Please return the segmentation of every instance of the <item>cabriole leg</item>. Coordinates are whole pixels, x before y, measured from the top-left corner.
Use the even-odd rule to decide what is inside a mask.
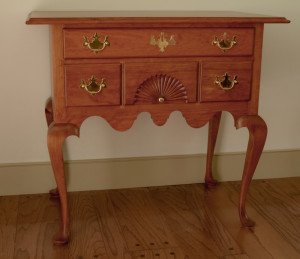
[[[205,184],[208,186],[213,186],[217,183],[215,179],[213,178],[212,173],[212,166],[214,151],[220,122],[222,112],[216,112],[209,122],[209,132],[208,139],[207,156],[206,167]]]
[[[62,146],[64,141],[68,136],[73,135],[79,136],[79,130],[75,125],[71,124],[58,124],[52,123],[48,130],[48,149],[53,170],[59,194],[61,209],[62,223],[58,233],[54,238],[54,245],[63,245],[69,242],[69,233],[70,232],[67,199],[66,181],[65,176],[63,158]]]
[[[54,120],[53,113],[53,109],[52,100],[53,99],[49,98],[46,103],[45,110],[45,114],[48,127],[48,129]],[[58,199],[59,197],[58,189],[56,188],[49,191],[51,198],[53,198]]]
[[[244,168],[241,185],[239,201],[239,214],[242,226],[247,227],[255,226],[255,222],[248,218],[247,214],[245,210],[245,203],[248,190],[254,173],[259,160],[266,140],[267,132],[267,128],[266,124],[262,118],[253,114],[248,116],[242,116],[236,120],[236,128],[247,127],[249,131],[249,139],[245,161]]]

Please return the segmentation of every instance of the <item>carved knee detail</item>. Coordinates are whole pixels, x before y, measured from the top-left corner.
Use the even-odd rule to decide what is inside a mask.
[[[49,127],[54,120],[53,111],[52,99],[50,97],[47,101],[45,108],[45,114],[48,127]]]
[[[263,133],[267,134],[267,126],[265,122],[260,116],[256,115],[247,115],[238,118],[235,123],[235,127],[238,129],[246,126],[251,134],[251,131],[258,129]]]

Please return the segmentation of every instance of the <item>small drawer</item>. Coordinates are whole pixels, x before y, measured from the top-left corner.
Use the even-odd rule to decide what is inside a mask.
[[[110,105],[119,105],[121,98],[121,67],[119,63],[115,64],[95,64],[65,65],[65,84],[66,104],[68,107],[75,106],[87,106]]]
[[[253,51],[254,28],[183,28],[133,29],[119,30],[121,29],[102,29],[96,28],[94,29],[64,29],[64,54],[65,58],[109,58],[132,57],[180,57],[187,56],[191,57],[200,56],[229,56],[252,55]]]
[[[252,61],[247,61],[245,62],[209,62],[203,63],[202,68],[202,80],[200,94],[200,98],[201,102],[228,101],[246,101],[250,99],[251,95],[252,73]]]
[[[198,62],[176,62],[172,63],[168,62],[154,62],[149,63],[125,63],[126,81],[125,104],[157,104],[180,103],[193,103],[197,101],[198,71]]]

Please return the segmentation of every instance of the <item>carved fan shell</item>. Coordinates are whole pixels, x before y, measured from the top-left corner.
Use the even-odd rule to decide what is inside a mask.
[[[180,102],[187,103],[187,93],[185,88],[179,80],[171,76],[165,75],[156,75],[150,77],[141,84],[137,90],[135,97],[135,103],[153,104],[154,103],[165,103]]]

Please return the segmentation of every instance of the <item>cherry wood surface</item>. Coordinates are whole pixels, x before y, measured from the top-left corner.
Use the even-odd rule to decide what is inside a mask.
[[[203,63],[202,68],[202,83],[200,93],[201,97],[200,102],[224,101],[247,101],[251,98],[252,68],[252,61],[246,61],[244,62],[207,62]],[[215,84],[216,77],[218,77],[220,81],[224,80],[225,72],[230,76],[228,79],[232,81],[236,75],[237,83],[231,90],[223,90],[220,86]]]
[[[255,222],[248,218],[245,209],[245,203],[248,190],[250,184],[257,165],[263,149],[266,140],[267,134],[267,125],[261,117],[257,116],[249,115],[251,116],[243,116],[239,118],[236,122],[236,128],[238,129],[243,127],[247,127],[249,131],[249,138],[242,179],[240,194],[239,203],[239,213],[241,222],[243,226],[247,226],[249,227],[254,226]]]
[[[260,180],[252,181],[252,186],[255,186],[257,182],[259,187],[254,187],[255,189],[259,188],[264,194],[269,193],[262,199],[264,200],[261,204],[264,208],[265,213],[260,214],[261,210],[257,210],[260,203],[256,201],[255,194],[251,187],[249,190],[249,198],[252,197],[252,202],[249,201],[248,211],[255,219],[256,223],[255,227],[242,229],[234,224],[237,216],[232,209],[236,207],[236,201],[239,195],[237,191],[241,188],[239,183],[221,184],[213,190],[215,196],[208,196],[207,201],[211,207],[218,211],[217,216],[221,220],[222,224],[226,224],[231,235],[235,237],[239,245],[244,244],[243,251],[251,258],[299,258],[299,223],[293,224],[291,218],[299,209],[299,202],[295,202],[299,194],[299,177],[297,178]],[[283,216],[285,212],[278,205],[278,197],[276,193],[280,193],[282,198],[287,197],[287,192],[286,187],[291,188],[295,183],[298,187],[294,188],[298,194],[294,196],[296,199],[291,205],[288,199],[285,206],[292,208],[293,212],[287,217]],[[297,236],[286,235],[280,232],[280,228],[284,225],[289,232],[298,232]],[[274,218],[278,217],[281,219],[276,222],[269,220],[269,217]],[[286,223],[291,219],[292,228]],[[224,209],[228,213],[218,213]],[[273,212],[269,211],[268,207],[272,208]],[[298,244],[295,246],[295,240]],[[219,199],[217,203],[215,199]],[[276,213],[272,215],[268,213]]]
[[[148,80],[149,88],[148,89],[149,97],[161,88],[168,87],[168,82],[161,80],[149,80],[154,74],[155,75],[166,75],[171,77],[180,82],[180,83],[184,88],[186,92],[186,103],[197,103],[198,73],[199,69],[198,62],[162,62],[156,61],[158,62],[150,62],[141,63],[135,62],[129,62],[125,63],[126,78],[125,81],[125,104],[135,104],[135,96],[137,92],[138,88],[143,82]],[[139,104],[153,104],[153,100],[150,99],[145,96],[144,101],[136,103]],[[164,103],[172,103],[183,102],[179,99],[177,100],[171,100],[169,101],[167,97]],[[172,99],[172,93],[176,97],[176,90],[173,90],[171,94],[170,98]],[[162,95],[166,89],[162,89]]]
[[[264,180],[253,180],[249,191],[248,202],[248,210],[255,218],[257,223],[255,227],[247,228],[242,228],[236,224],[238,217],[236,210],[239,193],[240,182],[218,183],[217,188],[205,188],[204,184],[199,184],[102,191],[76,192],[69,193],[70,214],[72,235],[68,246],[53,246],[51,240],[60,225],[59,201],[52,199],[46,194],[11,196],[0,197],[0,259],[26,259],[41,258],[50,259],[87,258],[124,259],[143,258],[150,259],[163,258],[173,259],[224,258],[277,259],[300,258],[300,223],[298,219],[300,208],[300,177]]]
[[[213,177],[212,171],[213,159],[214,151],[217,139],[222,112],[217,112],[219,113],[214,114],[212,118],[210,119],[209,124],[208,140],[207,153],[206,169],[205,182],[207,186],[212,186],[216,185],[216,181]]]
[[[263,27],[265,22],[287,23],[290,21],[280,17],[244,16],[221,13],[219,17],[190,13],[186,16],[182,13],[174,12],[172,17],[169,12],[165,17],[158,16],[139,17],[137,12],[128,17],[123,14],[119,17],[112,13],[110,18],[106,12],[100,17],[85,16],[83,12],[77,18],[66,12],[66,17],[53,13],[33,14],[26,24],[51,24],[52,37],[53,93],[52,99],[48,101],[45,109],[48,126],[48,149],[58,189],[51,192],[52,197],[60,197],[62,224],[54,239],[54,244],[63,245],[69,242],[71,229],[64,169],[62,147],[64,140],[71,135],[79,135],[80,126],[85,119],[91,116],[101,116],[115,129],[120,131],[129,130],[140,112],[149,112],[154,123],[159,126],[164,125],[173,111],[180,111],[190,126],[198,128],[210,122],[206,182],[207,186],[215,184],[212,174],[212,161],[221,112],[226,111],[233,115],[236,128],[247,127],[249,131],[249,139],[238,208],[241,224],[245,227],[251,227],[255,224],[247,216],[245,206],[247,192],[264,145],[268,129],[262,118],[258,116],[258,106],[260,82],[260,71],[262,51]],[[153,229],[152,234],[169,241],[161,240],[150,246],[158,251],[169,249],[175,246],[163,222],[158,218],[149,217],[136,211],[130,218],[142,222],[149,229]],[[122,229],[126,229],[126,244],[132,251],[135,246],[148,250],[149,244],[142,241],[146,233],[141,236],[131,235],[135,228],[122,216],[126,210],[121,201],[128,194],[121,194],[111,200],[118,209],[119,221]],[[85,36],[91,42],[96,32],[102,41],[106,35],[110,43],[100,51],[95,51],[84,44]],[[93,75],[98,79],[98,84],[104,79],[106,87],[94,95],[81,88],[83,82],[88,84]],[[217,77],[221,82],[225,74],[229,74],[229,80],[237,79],[237,84],[231,89],[222,89],[216,83]],[[152,36],[157,40],[164,33],[166,42],[173,35],[173,41],[163,43],[165,47],[149,44]],[[225,41],[228,47],[230,41],[236,41],[230,48],[223,49],[212,42],[216,39]],[[194,223],[195,231],[200,227]],[[214,251],[213,240],[210,249]],[[139,232],[145,231],[143,226]],[[142,243],[137,243],[137,237]]]
[[[16,227],[18,216],[18,211],[19,197],[17,196],[9,196],[7,197],[0,197],[0,258],[13,258],[14,252],[14,246],[12,245],[15,241],[16,234],[17,230]]]
[[[126,28],[126,34],[123,30],[95,28],[86,30],[83,29],[79,30],[68,29],[64,30],[64,37],[65,47],[64,56],[66,59],[71,58],[103,58],[138,57],[178,57],[182,56],[186,57],[203,56],[232,56],[251,55],[253,51],[253,46],[254,28],[225,28],[229,38],[236,36],[238,45],[230,51],[224,52],[211,44],[216,35],[220,40],[224,33],[224,29],[216,28],[200,28],[202,29],[188,28],[181,29],[176,27],[174,28],[143,29],[135,28],[136,29]],[[87,48],[83,48],[82,44],[84,40],[83,35],[88,37],[91,42],[95,32],[99,35],[102,42],[107,35],[111,46],[106,46],[105,51],[96,53],[92,52]],[[148,46],[152,35],[158,39],[163,29],[167,41],[173,34],[176,44],[167,46],[162,53],[157,46]]]
[[[289,23],[290,21],[283,17],[270,16],[258,14],[229,11],[200,11],[195,11],[35,11],[30,13],[25,23],[29,24],[74,24],[77,28],[79,24],[83,24],[85,27],[89,24],[104,24],[109,27],[122,26],[122,24],[126,26],[130,23],[134,23],[142,25],[147,28],[148,24],[144,24],[146,16],[150,24],[171,23],[173,27],[176,24],[181,27],[189,27],[190,23],[201,25],[216,24],[219,26],[223,23],[230,23],[234,24],[247,23]],[[113,18],[119,18],[117,19],[111,19]]]
[[[70,229],[69,220],[67,198],[66,180],[64,172],[63,156],[62,147],[64,141],[67,137],[71,135],[75,135],[79,136],[79,132],[77,127],[71,124],[55,124],[54,122],[49,126],[48,133],[48,146],[49,154],[55,178],[57,185],[57,189],[59,194],[61,206],[61,214],[62,224],[60,229],[54,239],[54,244],[58,245],[62,245],[68,243]]]
[[[89,65],[91,64],[77,65],[65,65],[65,78],[66,82],[65,86],[66,90],[66,103],[67,107],[78,106],[87,106],[110,105],[120,105],[121,101],[121,67],[120,63],[116,63],[112,64],[104,64],[95,65],[97,64]],[[90,80],[93,76],[97,78],[97,84],[100,84],[102,79],[106,79],[105,80],[106,87],[102,89],[100,94],[93,95],[88,92],[84,89],[80,87],[83,79],[86,85],[91,84]]]

